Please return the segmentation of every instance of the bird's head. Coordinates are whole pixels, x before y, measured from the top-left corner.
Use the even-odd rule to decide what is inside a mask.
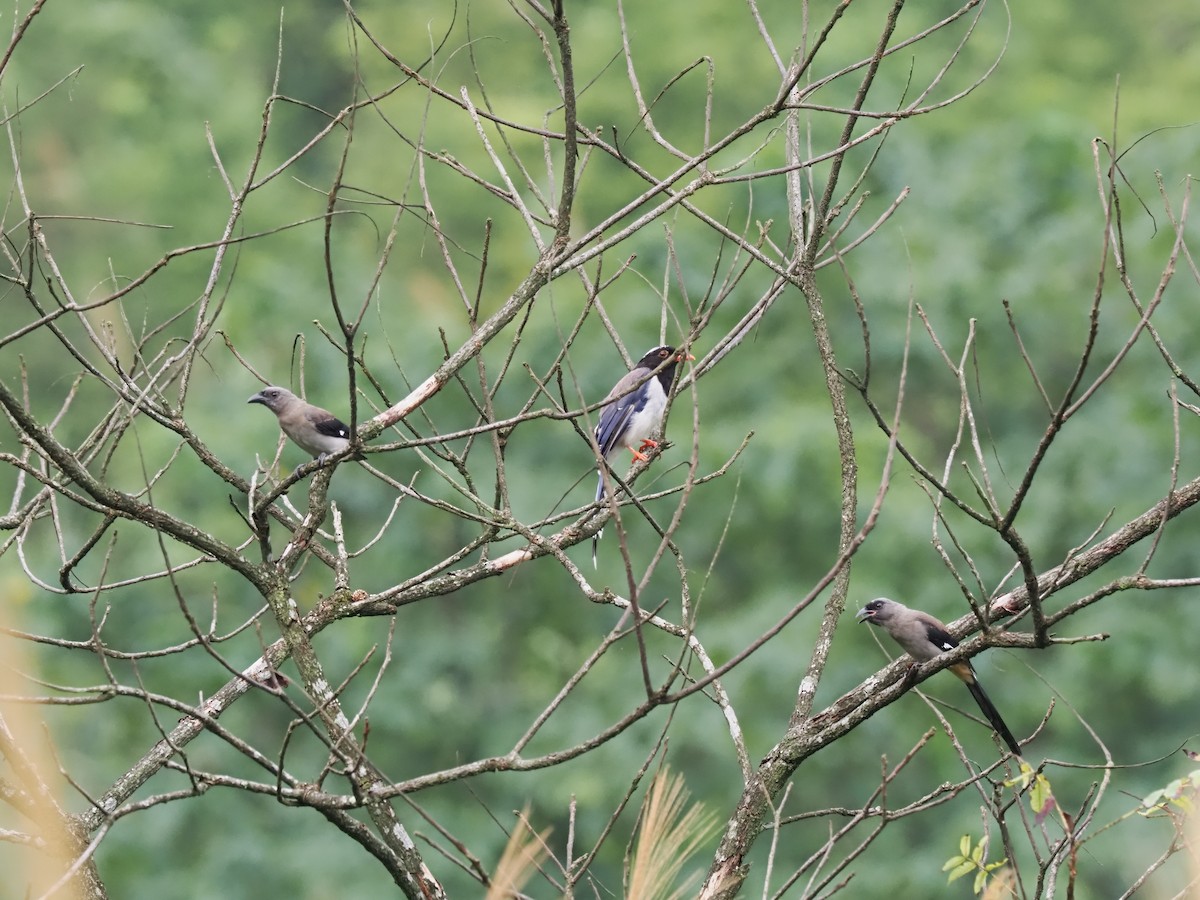
[[[268,386],[248,399],[247,403],[258,403],[264,405],[273,412],[278,413],[296,399],[295,395],[285,388],[274,386]]]
[[[878,598],[868,603],[856,613],[856,620],[861,623],[869,621],[873,624],[881,625],[893,616],[898,606],[895,602],[885,598]]]
[[[694,356],[681,349],[679,350],[669,345],[662,345],[649,350],[639,361],[636,367],[656,370],[668,363],[667,370],[673,370],[675,365],[686,360],[694,360]]]
[[[648,350],[635,366],[652,370],[658,368],[675,354],[675,348],[667,345],[664,345]]]

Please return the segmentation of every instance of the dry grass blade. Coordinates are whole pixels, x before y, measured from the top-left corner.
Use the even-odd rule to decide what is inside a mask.
[[[529,808],[527,804],[519,816],[517,825],[512,831],[492,877],[485,900],[504,900],[520,896],[521,890],[546,857],[548,852],[546,842],[550,829],[535,834],[527,821]]]
[[[995,872],[993,877],[988,881],[980,900],[1009,900],[1020,895],[1017,891],[1016,874],[1010,866],[1005,866]]]
[[[689,893],[695,878],[691,877],[673,889],[672,884],[687,861],[716,830],[716,818],[699,803],[685,808],[689,794],[682,778],[664,767],[655,777],[644,799],[636,848],[628,873],[626,897],[630,900],[677,900]]]

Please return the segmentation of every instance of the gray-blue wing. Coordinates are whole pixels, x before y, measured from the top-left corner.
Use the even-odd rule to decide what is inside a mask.
[[[610,402],[603,408],[595,432],[597,445],[606,459],[612,451],[619,447],[633,415],[645,407],[647,402],[650,370],[643,368],[635,368],[618,382],[610,393],[609,398],[625,394]],[[642,382],[635,390],[630,390],[637,382]]]
[[[596,443],[606,460],[614,450],[619,448],[634,414],[646,406],[649,369],[639,366],[623,377],[609,393],[608,398],[618,398],[608,402],[603,408],[595,431]],[[602,470],[598,475],[596,501],[604,497],[604,479]],[[631,390],[639,381],[643,382],[637,389]]]

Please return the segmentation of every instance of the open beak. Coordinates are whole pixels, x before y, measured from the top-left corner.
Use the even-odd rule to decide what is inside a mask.
[[[860,623],[864,622],[874,617],[875,613],[866,607],[862,607],[856,614],[855,619]]]

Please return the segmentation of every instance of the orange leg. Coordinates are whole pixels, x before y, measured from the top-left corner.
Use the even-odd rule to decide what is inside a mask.
[[[656,448],[660,445],[656,441],[649,439],[643,439],[640,449],[629,447],[635,461],[646,461],[649,457],[643,452],[650,448]]]

